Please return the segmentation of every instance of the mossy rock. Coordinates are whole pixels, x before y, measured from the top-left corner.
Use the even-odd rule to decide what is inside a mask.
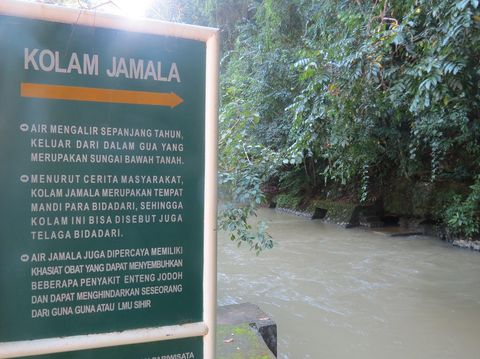
[[[392,181],[388,189],[384,190],[384,206],[386,213],[395,214],[401,216],[411,216],[413,212],[413,205],[412,201],[413,195],[413,184],[409,181],[402,178],[397,179]]]
[[[386,213],[394,214],[407,217],[428,217],[432,216],[437,217],[452,200],[454,195],[459,194],[468,193],[468,187],[465,183],[451,182],[439,182],[435,184],[428,182],[414,182],[401,178],[392,181],[388,189],[384,191],[384,206]]]
[[[246,323],[238,325],[217,325],[217,352],[216,359],[271,359],[275,357],[268,348],[263,339],[257,331],[251,328],[249,324]]]
[[[316,208],[321,208],[327,210],[324,219],[332,222],[346,224],[357,224],[358,220],[357,207],[359,206],[356,204],[339,201],[318,200],[313,202],[309,207],[309,211],[314,212]]]

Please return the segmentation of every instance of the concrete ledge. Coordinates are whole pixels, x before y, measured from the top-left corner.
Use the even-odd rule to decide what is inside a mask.
[[[257,358],[266,359],[271,358],[275,358],[277,354],[277,327],[275,322],[264,312],[256,305],[249,303],[237,304],[224,306],[217,308],[217,357],[222,359],[237,358],[246,358],[250,359]],[[246,352],[253,350],[248,356]],[[234,344],[239,343],[242,347]]]
[[[274,359],[275,357],[266,345],[259,333],[252,329],[248,323],[242,323],[244,324],[232,325],[225,324],[221,325],[217,325],[217,342],[216,359]]]

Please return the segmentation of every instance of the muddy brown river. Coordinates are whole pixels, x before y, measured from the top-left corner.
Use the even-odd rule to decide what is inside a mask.
[[[261,209],[259,215],[270,222],[270,233],[276,241],[276,246],[257,257],[246,248],[239,248],[228,240],[225,233],[219,233],[218,288],[218,301],[219,305],[249,302],[257,304],[278,323],[278,358],[300,359],[304,358],[321,359],[405,358],[414,359],[439,358],[472,359],[480,358],[480,253],[454,248],[437,239],[419,236],[395,238],[361,229],[346,229],[273,210]]]

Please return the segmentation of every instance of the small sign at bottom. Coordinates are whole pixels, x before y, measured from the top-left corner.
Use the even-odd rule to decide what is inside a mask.
[[[25,359],[88,359],[97,358],[108,359],[112,358],[137,359],[203,359],[203,337],[195,337],[184,339],[172,340],[140,344],[111,347],[53,354],[43,355],[31,357],[22,357]]]

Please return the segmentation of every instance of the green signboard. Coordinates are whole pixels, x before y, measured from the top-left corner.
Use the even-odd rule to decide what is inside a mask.
[[[205,41],[12,16],[0,15],[0,186],[0,342],[7,342],[100,333],[201,322],[203,318],[205,145],[206,47]],[[154,351],[160,343],[142,346],[142,357],[162,357]],[[202,338],[188,341],[193,348],[182,352],[196,352],[194,358],[199,358],[198,345]],[[97,357],[89,352],[78,352],[76,358]],[[111,356],[122,357],[113,349],[99,349]]]

